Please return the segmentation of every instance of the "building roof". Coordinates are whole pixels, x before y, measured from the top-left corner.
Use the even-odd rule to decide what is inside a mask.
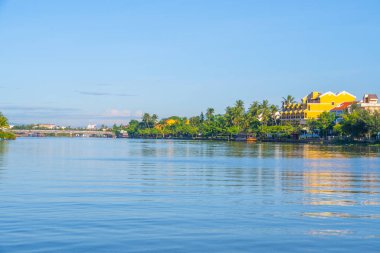
[[[376,94],[367,94],[364,96],[370,99],[370,100],[373,99],[378,99],[378,98]]]
[[[330,91],[326,92],[320,95],[320,97],[322,97],[326,95],[331,95],[336,96],[336,94]]]
[[[320,95],[320,97],[322,97],[326,95],[339,96],[345,94],[349,95],[356,98],[356,96],[355,96],[350,93],[346,91],[342,91],[340,92],[334,93],[330,91],[326,92]]]
[[[342,91],[336,94],[338,96],[342,94],[347,94],[353,97],[357,97],[352,94],[346,91]]]
[[[356,102],[343,102],[343,103],[339,105],[332,109],[330,110],[333,111],[341,111],[346,109],[351,105],[355,103]]]

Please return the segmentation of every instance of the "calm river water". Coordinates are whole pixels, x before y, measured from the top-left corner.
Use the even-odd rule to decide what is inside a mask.
[[[22,138],[9,142],[0,142],[0,252],[380,252],[380,148],[361,148],[325,147],[305,145],[263,144],[188,141],[66,138]]]

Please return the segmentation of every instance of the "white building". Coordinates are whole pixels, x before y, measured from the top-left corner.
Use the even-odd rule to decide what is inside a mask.
[[[90,124],[87,126],[87,130],[96,130],[97,128],[96,124]]]
[[[366,94],[363,96],[363,100],[358,103],[358,106],[361,108],[371,112],[379,111],[380,113],[380,103],[378,103],[378,98],[376,94]]]

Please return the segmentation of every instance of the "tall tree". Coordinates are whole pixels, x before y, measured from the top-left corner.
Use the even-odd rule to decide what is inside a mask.
[[[263,100],[263,102],[261,104],[259,112],[260,112],[260,121],[261,121],[263,125],[267,125],[271,117],[271,112],[268,100]]]
[[[157,114],[153,114],[151,117],[150,122],[150,127],[154,127],[157,122],[158,122],[158,118]]]
[[[0,128],[7,128],[9,127],[8,120],[0,111]]]
[[[291,104],[295,102],[295,98],[293,96],[289,95],[286,95],[288,96],[281,98],[283,99],[282,104],[284,106],[290,105]]]
[[[278,106],[274,105],[270,105],[269,110],[270,108],[270,121],[272,125],[276,125],[278,124],[279,110]]]
[[[214,108],[207,108],[206,113],[206,120],[208,121],[212,121],[214,118],[214,112],[215,112]]]
[[[205,118],[204,115],[203,111],[202,113],[201,111],[200,118],[200,122],[203,122]]]
[[[149,128],[149,124],[151,120],[151,117],[149,113],[144,113],[142,118],[142,122],[145,128]]]
[[[316,126],[321,132],[323,136],[327,137],[327,134],[330,132],[328,131],[332,131],[334,124],[335,126],[336,115],[329,112],[323,112],[316,121]]]

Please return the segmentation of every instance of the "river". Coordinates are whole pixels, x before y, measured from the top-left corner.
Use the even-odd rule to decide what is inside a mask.
[[[337,147],[291,144],[229,143],[225,142],[75,138],[20,138],[15,141],[0,141],[0,252],[293,252],[380,252],[380,148],[370,147]]]

